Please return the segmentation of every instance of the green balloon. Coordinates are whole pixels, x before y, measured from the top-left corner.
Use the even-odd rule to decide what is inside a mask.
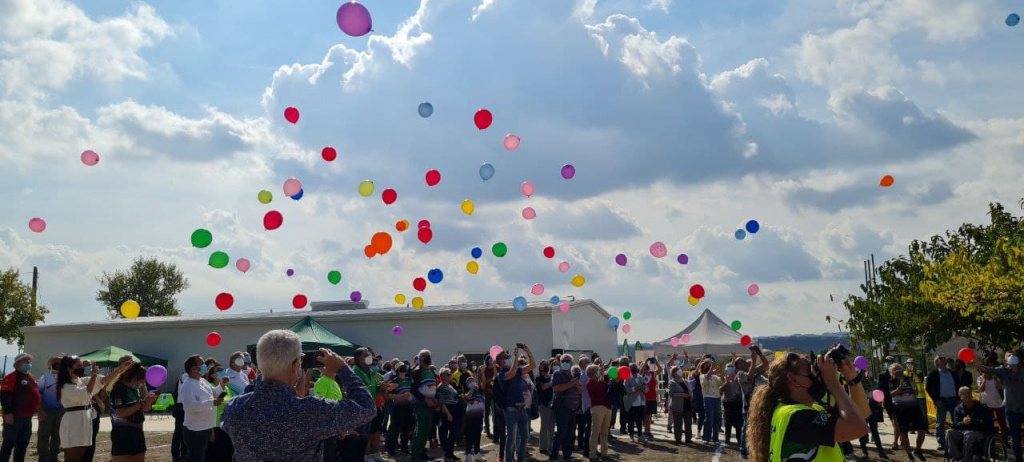
[[[209,230],[203,229],[197,229],[192,233],[191,238],[191,242],[194,247],[199,248],[204,248],[209,246],[212,242],[213,237]]]
[[[631,317],[631,313],[627,311],[623,313],[623,319],[625,320],[629,320]]]
[[[272,193],[267,190],[261,190],[258,194],[258,200],[263,204],[268,204],[272,201],[273,197]]]
[[[218,269],[223,268],[227,266],[229,262],[229,256],[225,253],[221,251],[217,251],[210,255],[209,261],[209,265],[213,267]]]
[[[507,253],[508,250],[506,245],[502,242],[498,242],[492,246],[492,251],[495,256],[499,258],[504,257]]]
[[[738,320],[734,320],[731,324],[731,328],[735,331],[739,331],[742,327],[742,323]]]
[[[342,276],[340,272],[336,270],[333,270],[328,273],[328,277],[327,278],[330,283],[336,285],[341,281],[342,277]]]
[[[616,367],[612,367],[608,369],[607,373],[609,377],[610,378],[614,380],[618,378],[618,368]]]

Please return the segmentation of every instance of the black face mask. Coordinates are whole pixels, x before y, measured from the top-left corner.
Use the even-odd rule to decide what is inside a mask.
[[[827,387],[822,379],[819,374],[815,374],[806,377],[812,381],[812,384],[810,388],[808,388],[808,394],[816,401],[821,401],[825,396],[827,392]]]
[[[432,360],[430,355],[426,356],[420,361],[422,365],[426,366],[430,366],[432,364]]]
[[[84,367],[80,367],[73,370],[73,371],[77,377],[83,377],[85,374],[85,369]]]

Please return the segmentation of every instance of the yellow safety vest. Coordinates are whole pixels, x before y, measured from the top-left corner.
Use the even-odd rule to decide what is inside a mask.
[[[915,370],[913,373],[914,380],[916,391],[916,397],[919,399],[925,399],[926,393],[923,374],[920,373]]]
[[[773,410],[772,419],[769,462],[783,462],[782,455],[783,444],[790,419],[795,412],[803,410],[812,410],[820,412],[825,409],[816,404],[812,406],[808,406],[801,404],[780,404]],[[818,446],[816,455],[812,459],[821,462],[843,462],[845,459],[837,444],[832,446]]]

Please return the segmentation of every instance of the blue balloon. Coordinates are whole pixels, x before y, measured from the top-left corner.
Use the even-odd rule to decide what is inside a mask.
[[[618,318],[614,316],[613,316],[608,319],[608,326],[613,329],[619,328],[618,327],[620,322]]]
[[[486,181],[492,178],[495,173],[495,168],[490,163],[485,163],[481,165],[479,170],[479,174],[482,180]]]
[[[747,233],[742,229],[737,229],[735,232],[735,238],[738,240],[743,240],[746,236]]]
[[[525,297],[521,296],[517,296],[513,301],[513,305],[516,310],[521,312],[526,310],[527,306],[527,301]]]
[[[554,305],[558,305],[560,302],[560,298],[557,296],[552,296],[550,300],[550,304]]]
[[[440,283],[443,279],[443,273],[439,268],[434,268],[429,271],[427,277],[428,275],[428,280],[432,283],[436,284]]]
[[[753,234],[757,233],[758,232],[760,227],[759,223],[755,220],[751,220],[746,223],[745,228],[748,233]]]
[[[298,193],[290,197],[294,200],[299,200],[303,197],[304,193],[304,191],[305,190],[301,189],[300,190]]]
[[[471,254],[472,258],[477,259],[479,259],[482,255],[482,250],[478,247],[476,247],[471,250]]]
[[[1016,26],[1020,21],[1020,17],[1017,13],[1012,13],[1007,16],[1006,21],[1005,21],[1008,26]]]
[[[419,105],[418,110],[419,115],[424,118],[427,118],[431,116],[434,110],[432,104],[428,102],[424,102]]]

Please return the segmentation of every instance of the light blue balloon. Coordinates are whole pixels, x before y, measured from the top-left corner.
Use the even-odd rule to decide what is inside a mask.
[[[419,105],[418,110],[419,115],[424,118],[427,118],[431,116],[434,110],[432,104],[428,102],[424,102]]]
[[[746,231],[742,229],[737,229],[735,232],[735,238],[738,240],[743,240],[746,236]]]
[[[495,168],[490,163],[485,163],[481,165],[479,170],[479,174],[482,180],[486,181],[492,178],[495,173]]]
[[[1012,27],[1017,25],[1020,21],[1020,17],[1019,15],[1015,13],[1010,13],[1007,17],[1005,21],[1006,25]]]
[[[550,304],[553,305],[558,305],[560,302],[560,298],[557,296],[552,296],[550,300]]]
[[[525,297],[521,296],[517,296],[513,301],[513,305],[516,310],[521,312],[526,310],[527,306],[527,301]]]
[[[614,316],[613,316],[608,319],[608,326],[613,329],[619,328],[618,327],[620,322],[618,318]]]

